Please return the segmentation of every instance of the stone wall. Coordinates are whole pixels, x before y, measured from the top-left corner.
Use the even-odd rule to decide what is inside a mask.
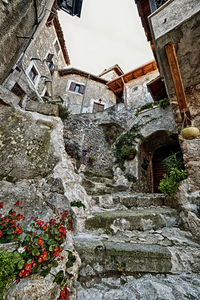
[[[17,38],[17,36],[24,37],[31,37],[31,36],[36,28],[36,24],[34,2],[29,0],[26,1],[22,0],[11,1],[9,0],[7,5],[1,1],[0,4],[0,26],[1,30],[0,35],[0,63],[1,67],[0,74],[0,83],[2,83],[9,74],[14,64],[15,64],[21,53],[23,48],[30,42],[30,39],[24,38]],[[42,1],[37,1],[38,16],[41,18],[39,21],[45,16],[47,12],[44,8],[50,8],[54,2],[51,0],[44,0]]]
[[[79,168],[81,164],[85,164],[87,170],[93,173],[107,174],[112,172],[116,173],[116,178],[122,176],[126,173],[130,173],[136,177],[137,181],[133,188],[138,191],[151,192],[151,186],[148,182],[150,177],[149,171],[145,172],[140,171],[143,158],[140,147],[141,141],[138,141],[137,148],[139,152],[135,159],[130,161],[125,161],[125,171],[123,172],[116,169],[117,165],[114,163],[116,159],[113,152],[115,140],[108,141],[106,138],[105,132],[115,125],[118,130],[117,138],[122,134],[135,125],[139,125],[140,129],[139,132],[146,138],[159,131],[163,136],[167,132],[176,133],[176,127],[171,108],[162,109],[157,107],[143,111],[137,116],[135,116],[136,109],[126,109],[123,104],[118,104],[100,113],[93,114],[71,115],[70,119],[64,122],[64,136],[66,151],[76,159],[77,163],[77,168]],[[161,140],[152,151],[150,159],[152,158],[153,152],[162,145]],[[94,159],[92,164],[88,163],[89,157],[93,157]]]
[[[88,197],[84,189],[81,185],[82,178],[74,172],[74,168],[72,163],[65,151],[63,137],[63,125],[60,118],[47,116],[33,112],[26,112],[20,109],[17,104],[16,97],[8,93],[10,98],[11,107],[3,94],[1,94],[1,100],[0,121],[1,125],[0,134],[0,201],[4,201],[3,213],[11,209],[18,199],[22,204],[22,208],[18,211],[26,217],[23,225],[27,228],[27,226],[36,216],[47,222],[51,218],[55,217],[57,213],[67,209],[76,222],[76,216],[84,214],[83,209],[73,210],[69,203],[73,201],[81,201],[88,208]],[[43,299],[53,300],[57,298],[59,294],[59,288],[53,281],[54,277],[50,275],[45,278],[38,275],[34,275],[29,278],[24,279],[17,285],[14,283],[8,291],[6,299],[22,299],[25,294],[28,299],[36,299],[37,296]],[[71,275],[67,283],[71,294],[71,299],[76,299],[76,294],[74,286],[77,277],[80,261],[78,256],[73,247],[72,237],[69,231],[64,246],[64,262],[67,258],[67,250],[73,251],[76,256],[76,261],[73,266],[69,271]],[[65,270],[65,266],[61,263],[58,268]],[[15,108],[11,105],[15,102]],[[73,211],[77,211],[75,216]]]
[[[159,72],[156,70],[154,71],[149,73],[136,79],[134,79],[130,81],[126,84],[127,92],[127,104],[129,108],[132,107],[136,108],[140,107],[145,104],[149,102],[153,102],[154,101],[147,87],[148,82],[149,82],[159,76]]]
[[[67,67],[66,65],[61,48],[57,54],[54,44],[57,41],[60,46],[57,35],[54,25],[48,27],[44,24],[37,32],[34,39],[31,42],[28,48],[17,63],[19,68],[15,68],[9,76],[4,83],[4,86],[10,90],[12,89],[16,82],[21,88],[25,93],[26,95],[31,96],[34,91],[39,98],[44,95],[46,91],[45,82],[47,80],[51,80],[53,89],[57,84],[57,80],[59,80],[57,73],[58,69]],[[51,75],[49,68],[45,60],[49,53],[54,55],[52,60],[55,66],[55,72]],[[29,77],[30,66],[35,66],[35,67],[39,74],[34,82]]]
[[[82,113],[92,113],[93,111],[94,102],[104,105],[104,109],[116,104],[116,97],[114,93],[107,87],[105,83],[103,83],[89,79],[79,75],[72,74],[70,75],[65,75],[64,77],[60,77],[55,90],[55,93],[62,96],[65,104],[68,108],[73,114],[78,114],[81,112],[81,108],[83,100],[83,94],[71,91],[69,89],[71,82],[74,82],[78,84],[87,85],[85,95]]]

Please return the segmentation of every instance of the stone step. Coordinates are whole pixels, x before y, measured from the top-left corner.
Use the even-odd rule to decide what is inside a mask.
[[[96,230],[101,229],[101,231],[108,233],[113,233],[117,231],[124,231],[141,230],[141,231],[153,229],[155,230],[163,227],[167,227],[178,226],[179,218],[176,210],[171,208],[165,207],[161,207],[157,207],[139,208],[135,208],[123,210],[111,210],[95,212],[85,220],[85,229],[93,231]]]
[[[167,201],[166,197],[162,194],[155,194],[139,193],[122,192],[118,193],[109,194],[101,195],[93,195],[92,197],[93,205],[96,205],[103,208],[109,208],[116,207],[116,205],[122,205],[128,208],[135,207],[141,207],[158,206],[167,205]]]
[[[98,183],[113,184],[114,182],[114,180],[110,178],[104,177],[87,176],[86,177],[85,175],[85,179],[90,181]]]
[[[99,195],[110,194],[123,191],[127,191],[129,187],[130,186],[120,185],[114,185],[112,180],[103,178],[106,180],[99,182],[93,182],[91,179],[83,178],[82,183],[88,195]]]
[[[143,244],[118,241],[112,241],[112,236],[108,239],[106,239],[101,236],[84,233],[74,235],[74,245],[80,256],[82,262],[80,274],[81,277],[88,277],[88,271],[90,275],[106,276],[104,274],[129,275],[139,273],[150,273],[154,274],[169,273],[194,272],[200,272],[200,267],[199,263],[200,257],[200,247],[192,247],[181,245],[181,247],[175,246],[169,247],[153,244]]]

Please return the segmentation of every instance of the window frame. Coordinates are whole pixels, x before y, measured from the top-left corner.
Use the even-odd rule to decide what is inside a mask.
[[[38,68],[34,62],[35,61],[31,61],[25,72],[28,78],[34,87],[37,88],[41,77],[40,73],[38,69]],[[32,80],[32,78],[30,76],[30,72],[33,67],[34,67],[37,73],[37,74],[34,80]]]
[[[85,91],[85,86],[86,88],[85,84],[77,82],[71,80],[70,82],[69,80],[69,83],[67,87],[67,91],[70,92],[80,95],[84,95]],[[72,84],[76,85],[75,86],[74,89],[71,88]],[[76,90],[77,86],[79,90],[77,92]],[[80,90],[83,89],[83,91]]]

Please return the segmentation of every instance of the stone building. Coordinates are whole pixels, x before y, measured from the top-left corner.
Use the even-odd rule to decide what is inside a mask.
[[[134,107],[135,109],[147,103],[155,100],[159,100],[166,97],[166,92],[162,82],[157,87],[156,92],[156,96],[152,88],[156,81],[160,80],[159,72],[158,72],[156,63],[157,62],[153,61],[146,64],[136,69],[132,70],[127,73],[120,76],[112,80],[107,83],[108,87],[115,93],[121,103],[124,102],[126,107],[129,108]]]
[[[55,93],[59,94],[62,98],[66,107],[68,107],[69,111],[73,114],[86,113],[90,113],[94,112],[101,111],[115,104],[116,104],[116,97],[114,93],[110,90],[106,84],[108,81],[102,78],[74,68],[69,68],[67,69],[59,70],[59,80],[55,89]]]
[[[9,1],[0,1],[0,29],[1,27],[0,36],[0,84],[2,84],[9,74],[13,66],[21,55],[22,51],[28,47],[31,41],[35,34],[45,23],[47,19],[51,8],[55,0],[44,0],[40,1],[24,0],[19,0],[13,1],[7,0]]]
[[[57,70],[63,68],[70,64],[70,62],[63,35],[55,8],[54,12],[51,13],[44,26],[38,29],[34,37],[26,51],[22,52],[20,57],[16,63],[7,79],[3,82],[5,87],[21,98],[21,103],[26,100],[26,96],[34,95],[41,100],[42,95],[52,96],[58,77]]]
[[[182,218],[185,225],[195,234],[199,236],[199,230],[200,222],[195,213],[197,209],[196,205],[198,196],[200,192],[200,182],[199,178],[200,170],[200,164],[199,160],[200,152],[200,139],[186,140],[181,136],[181,129],[188,124],[192,124],[197,127],[200,127],[200,108],[199,104],[200,96],[200,62],[199,58],[200,38],[199,30],[200,14],[200,2],[196,0],[151,1],[145,0],[137,0],[138,10],[148,39],[152,46],[161,75],[164,77],[166,87],[174,113],[175,118],[179,134],[179,139],[186,169],[189,175],[187,180],[183,182],[180,188],[180,195],[178,199],[182,212]]]

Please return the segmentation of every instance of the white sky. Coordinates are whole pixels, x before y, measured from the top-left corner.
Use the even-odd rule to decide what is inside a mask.
[[[145,36],[144,30],[141,23],[134,0],[83,0],[83,2],[81,18],[73,17],[62,11],[59,14],[59,19],[63,29],[65,40],[72,66],[93,74],[99,75],[103,70],[117,64],[120,66],[125,73],[146,63],[154,59],[150,47]]]

